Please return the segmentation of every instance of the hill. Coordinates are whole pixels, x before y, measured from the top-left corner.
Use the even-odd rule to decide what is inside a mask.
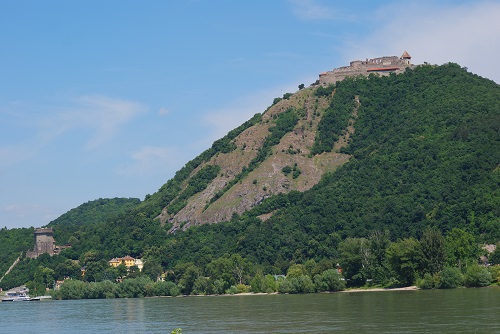
[[[316,263],[313,267],[328,269],[336,262],[349,263],[348,257],[353,251],[358,259],[368,240],[382,242],[377,268],[387,268],[385,253],[389,244],[416,245],[412,240],[426,238],[429,228],[447,237],[449,248],[458,239],[475,249],[480,242],[496,242],[500,240],[499,156],[500,88],[496,83],[468,72],[455,63],[439,66],[417,66],[397,75],[350,77],[331,85],[314,85],[274,100],[270,107],[215,142],[210,148],[188,163],[170,180],[141,203],[134,202],[125,212],[92,224],[72,225],[65,230],[74,247],[44,264],[55,268],[64,259],[78,260],[81,265],[100,263],[103,272],[107,259],[127,255],[145,258],[145,272],[153,277],[166,270],[174,271],[174,282],[181,284],[188,274],[194,277],[215,276],[214,268],[247,266],[248,273],[286,273],[293,264]],[[450,249],[446,260],[451,266],[463,260]],[[361,273],[360,268],[351,270],[350,277],[366,278],[375,273]],[[421,259],[415,273],[429,273]],[[88,270],[86,275],[97,280],[99,271]],[[478,255],[474,249],[467,254],[468,261]],[[190,293],[193,285],[184,286],[183,291]],[[389,278],[378,277],[379,282],[388,282]],[[56,223],[60,228],[67,223]]]
[[[53,228],[55,238],[60,244],[73,243],[71,237],[75,231],[84,228],[89,228],[89,225],[93,225],[111,220],[113,219],[141,203],[140,199],[132,198],[118,198],[106,199],[100,198],[100,199],[89,201],[65,213],[56,219],[50,222],[47,226]]]

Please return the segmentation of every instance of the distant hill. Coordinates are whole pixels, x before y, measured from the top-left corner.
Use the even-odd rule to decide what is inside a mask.
[[[47,226],[52,227],[54,230],[55,238],[59,244],[71,243],[69,239],[75,230],[77,230],[83,226],[81,225],[90,225],[105,222],[116,217],[141,203],[140,199],[134,198],[114,198],[108,199],[100,198],[100,199],[89,201],[65,213],[56,219],[50,222]]]

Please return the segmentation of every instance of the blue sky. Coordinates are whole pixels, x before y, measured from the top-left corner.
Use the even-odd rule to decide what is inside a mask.
[[[453,61],[484,77],[500,82],[500,68],[497,59],[500,52],[500,3],[496,1],[400,1],[255,0],[251,1],[218,0],[150,1],[70,1],[0,0],[0,227],[24,227],[45,225],[67,211],[87,201],[107,197],[139,197],[153,193],[187,162],[209,147],[213,141],[270,105],[274,97],[296,91],[299,84],[309,85],[317,79],[318,73],[348,64],[350,60],[402,54],[406,49],[413,57],[413,62],[440,64]]]

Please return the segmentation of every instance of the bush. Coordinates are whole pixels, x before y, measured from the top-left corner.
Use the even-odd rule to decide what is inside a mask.
[[[440,273],[436,287],[439,289],[449,289],[456,288],[463,285],[464,281],[464,277],[458,268],[450,267],[445,267]]]
[[[329,269],[317,275],[314,278],[315,287],[317,291],[339,291],[345,289],[345,281],[341,280],[340,274],[334,269]]]
[[[229,286],[231,287],[224,292],[227,294],[231,294],[231,295],[239,293],[238,292],[238,288],[236,286],[232,285],[233,286]]]
[[[62,284],[58,293],[58,298],[63,299],[80,299],[84,298],[86,287],[86,283],[82,281],[76,280],[67,280]]]
[[[292,291],[292,284],[290,280],[284,279],[280,279],[276,282],[278,282],[278,292],[281,293],[291,293]]]
[[[309,275],[302,275],[297,277],[293,277],[291,280],[291,289],[290,293],[311,293],[315,292],[315,287],[313,282]]]
[[[476,265],[470,265],[465,274],[465,278],[464,282],[466,287],[482,287],[490,285],[492,281],[492,276],[488,269],[479,265],[475,264]]]
[[[423,278],[419,278],[416,283],[417,287],[421,289],[433,289],[435,286],[435,278],[431,275],[428,273],[426,273]]]
[[[237,293],[245,293],[250,292],[251,288],[249,285],[241,284],[237,284]]]
[[[488,267],[488,269],[492,276],[492,280],[497,284],[500,285],[500,265],[495,265],[497,266],[492,266]]]

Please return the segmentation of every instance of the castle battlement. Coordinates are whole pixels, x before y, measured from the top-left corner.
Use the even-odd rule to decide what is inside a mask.
[[[391,73],[396,73],[396,74],[404,72],[406,68],[413,67],[411,63],[411,57],[406,50],[401,57],[393,56],[387,56],[363,60],[357,60],[351,61],[349,66],[345,66],[333,69],[332,71],[324,72],[319,74],[319,84],[326,85],[332,84],[342,80],[348,77],[356,76],[360,75],[367,76],[372,73],[376,73],[380,75],[388,75]]]

